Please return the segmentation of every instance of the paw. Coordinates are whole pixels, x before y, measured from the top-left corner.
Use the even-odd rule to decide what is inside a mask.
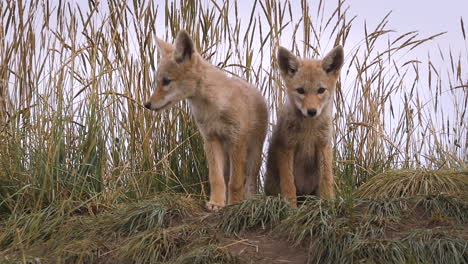
[[[286,198],[286,199],[289,203],[292,208],[298,208],[297,203],[297,198],[295,197],[291,197],[293,198]]]
[[[295,202],[290,202],[291,207],[294,208],[298,208],[297,203],[298,202],[293,201]]]
[[[228,200],[228,205],[232,205],[241,203],[244,199],[245,195],[244,189],[243,187],[239,188],[235,188],[231,187],[230,186]]]
[[[220,210],[221,208],[225,206],[225,204],[223,203],[218,203],[210,201],[206,203],[206,207],[209,211],[216,212]]]

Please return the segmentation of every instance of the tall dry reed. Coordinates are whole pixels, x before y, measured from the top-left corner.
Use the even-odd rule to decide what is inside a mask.
[[[467,55],[459,56],[452,51],[440,50],[439,65],[434,64],[432,57],[417,61],[413,51],[431,47],[433,38],[444,38],[443,34],[422,37],[418,32],[399,32],[391,28],[391,15],[386,16],[376,25],[358,25],[348,13],[349,2],[339,0],[332,9],[321,0],[314,5],[308,2],[257,0],[247,4],[239,1],[166,1],[162,3],[151,1],[89,1],[85,4],[77,4],[71,1],[59,1],[56,5],[44,0],[18,1],[7,0],[0,2],[0,180],[0,213],[7,213],[39,210],[53,204],[79,208],[91,203],[110,205],[125,199],[138,199],[163,191],[177,191],[205,196],[208,192],[207,169],[202,142],[185,102],[160,113],[148,112],[142,105],[155,88],[152,84],[158,61],[155,40],[156,35],[171,42],[180,29],[186,29],[191,35],[202,56],[226,72],[246,79],[260,89],[268,100],[271,116],[270,121],[274,123],[285,96],[274,58],[279,43],[303,57],[320,57],[335,45],[343,44],[347,55],[335,102],[335,133],[334,142],[335,170],[341,191],[348,193],[374,175],[389,168],[442,167],[457,168],[466,167],[468,134],[466,113],[468,97],[466,68]],[[362,32],[359,43],[349,43],[349,36]],[[461,20],[461,39],[466,42],[464,24]]]

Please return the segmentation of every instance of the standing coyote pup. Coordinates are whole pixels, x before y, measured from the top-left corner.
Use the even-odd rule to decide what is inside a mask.
[[[195,49],[193,42],[186,31],[180,31],[176,38],[174,46],[161,40],[157,39],[158,48],[162,55],[156,75],[157,88],[144,107],[157,111],[168,107],[186,98],[204,141],[204,147],[209,167],[209,179],[211,190],[210,199],[207,203],[208,210],[217,210],[225,205],[227,196],[229,205],[243,201],[245,193],[249,197],[253,195],[257,188],[256,180],[261,164],[261,155],[267,127],[268,117],[266,104],[263,97],[259,91],[241,79],[228,77],[219,69],[211,65],[200,56]],[[228,192],[226,192],[226,183],[228,183]]]
[[[268,152],[267,169],[265,183],[265,191],[267,195],[275,195],[280,194],[296,208],[296,197],[304,195],[318,195],[322,198],[334,197],[334,180],[332,172],[332,151],[331,147],[332,129],[332,112],[335,87],[344,58],[342,46],[337,46],[321,60],[302,60],[298,58],[285,48],[279,47],[277,58],[279,68],[287,90],[287,99],[279,116],[277,124],[273,131]]]

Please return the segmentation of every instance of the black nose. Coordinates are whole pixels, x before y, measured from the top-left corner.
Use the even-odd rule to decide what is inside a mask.
[[[152,103],[149,102],[145,103],[144,107],[145,105],[145,108],[150,109],[151,109],[151,104]]]
[[[308,109],[307,111],[308,115],[312,117],[316,115],[317,111],[316,109]]]

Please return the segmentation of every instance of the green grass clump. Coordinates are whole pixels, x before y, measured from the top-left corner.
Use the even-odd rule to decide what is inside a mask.
[[[425,196],[422,200],[418,201],[418,204],[422,205],[429,214],[433,216],[438,215],[442,215],[450,217],[454,217],[458,222],[463,223],[468,223],[468,202],[467,197],[459,197],[442,194],[432,196]]]
[[[9,219],[1,229],[7,231],[0,233],[1,252],[13,259],[23,259],[18,250],[23,250],[22,255],[53,262],[80,263],[100,262],[102,257],[108,254],[123,263],[131,262],[136,263],[155,263],[175,258],[185,246],[205,233],[204,229],[177,222],[173,222],[184,217],[194,217],[202,208],[200,202],[184,195],[176,194],[164,194],[150,200],[146,200],[115,207],[98,215],[61,215],[57,209],[52,208],[43,210],[39,213],[26,214],[16,219]]]
[[[212,244],[209,245],[197,247],[185,254],[178,258],[176,262],[178,264],[197,264],[216,263],[231,264],[235,264],[246,263],[238,257],[229,252],[226,248],[222,248]]]
[[[361,263],[396,263],[407,263],[407,252],[405,247],[400,242],[386,239],[367,239],[361,238],[351,233],[341,233],[337,232],[327,238],[327,237],[320,238],[316,241],[311,242],[311,246],[309,249],[309,263],[340,263],[344,264]]]
[[[362,201],[362,205],[364,205],[362,218],[360,220],[360,225],[359,229],[364,232],[367,232],[367,236],[374,237],[382,237],[387,229],[393,227],[401,222],[402,218],[409,212],[410,207],[409,202],[405,199],[397,199],[395,200],[386,200],[382,201],[378,200],[372,200]]]
[[[173,194],[162,194],[154,199],[131,204],[127,204],[113,211],[111,214],[107,215],[107,220],[103,220],[108,223],[108,227],[109,231],[125,233],[130,234],[169,226],[173,219],[195,214],[196,212],[201,210],[201,204],[195,200],[183,195]],[[120,219],[119,221],[115,221],[115,219]]]
[[[50,238],[46,243],[37,243],[32,246],[31,251],[36,257],[44,257],[51,261],[63,261],[67,263],[91,263],[98,260],[102,256],[115,248],[116,244],[116,236],[106,231],[105,223],[102,218],[106,213],[96,216],[92,215],[76,216],[67,217],[63,223]]]
[[[327,237],[321,237],[316,240],[312,240],[309,250],[309,263],[341,263],[345,264],[358,263],[415,263],[419,264],[428,263],[448,263],[452,264],[459,263],[468,263],[468,241],[454,236],[442,233],[436,233],[430,231],[417,231],[400,238],[387,239],[383,238],[364,238],[352,233],[331,232]]]
[[[403,212],[407,210],[409,206],[408,205],[406,200],[402,199],[397,199],[399,200],[371,200],[367,202],[367,210],[368,214],[378,217],[384,218],[387,217],[399,217]]]
[[[61,215],[57,208],[51,206],[41,211],[32,213],[25,213],[18,215],[13,215],[1,224],[4,226],[1,228],[3,232],[0,233],[0,250],[19,247],[26,247],[35,243],[41,243],[46,241],[57,231],[58,227],[64,223],[65,216]]]
[[[358,239],[349,248],[345,249],[345,257],[338,263],[384,263],[388,264],[393,263],[397,264],[402,263],[408,263],[405,248],[401,242],[392,240],[384,239]]]
[[[415,263],[419,263],[456,264],[461,263],[465,264],[468,263],[468,240],[454,236],[450,234],[429,230],[418,230],[413,232],[402,239],[402,243],[408,249],[408,262]]]
[[[380,236],[370,235],[366,232],[359,232],[359,228],[351,228],[340,228],[332,229],[326,234],[311,239],[309,251],[309,259],[311,263],[422,263],[468,263],[468,240],[461,238],[456,235],[429,230],[418,231],[407,234],[400,234],[393,238],[384,238],[385,233],[380,233]]]
[[[346,216],[349,216],[351,212],[348,204],[343,199],[331,200],[323,200],[316,198],[309,198],[304,203],[304,204],[291,214],[274,229],[280,233],[287,234],[289,238],[299,243],[300,242],[307,238],[314,237],[326,237],[334,231],[345,227],[345,222],[348,221]]]
[[[65,263],[94,263],[104,254],[110,250],[106,247],[106,243],[101,239],[96,239],[90,236],[89,238],[79,240],[63,241],[62,246],[57,248],[54,252],[42,252],[42,256],[45,256],[45,259],[53,259],[59,262],[63,261]]]
[[[107,244],[110,238],[100,233],[100,227],[99,222],[95,216],[68,216],[57,213],[56,209],[45,209],[43,212],[24,215],[16,221],[9,220],[6,225],[15,224],[17,233],[12,235],[10,232],[5,232],[0,235],[2,242],[10,242],[2,253],[14,259],[22,259],[25,255],[37,260],[54,261],[59,260],[68,263],[89,263],[99,258],[102,253],[108,251]],[[15,230],[8,227],[5,231]],[[13,236],[13,240],[8,240]]]
[[[300,208],[293,213],[279,225],[274,229],[277,233],[286,235],[298,244],[308,239],[328,239],[321,246],[325,247],[331,243],[348,243],[356,238],[365,237],[381,237],[387,226],[395,222],[391,217],[378,217],[366,213],[365,203],[361,201],[349,201],[339,198],[335,200],[323,200],[316,198],[309,198]]]
[[[438,170],[390,170],[373,177],[359,188],[356,192],[356,197],[363,199],[381,200],[405,198],[409,198],[419,196],[436,195],[440,193],[456,194],[461,195],[468,195],[468,171]]]
[[[132,237],[126,241],[124,246],[119,249],[119,258],[124,263],[159,263],[171,260],[176,256],[180,255],[181,250],[193,240],[198,238],[205,232],[196,226],[182,225],[180,226],[164,229],[143,232],[137,235]]]
[[[309,252],[309,263],[345,263],[350,260],[347,254],[349,248],[356,242],[357,236],[353,234],[342,229],[329,229],[325,235],[314,238],[310,243]]]
[[[223,208],[219,213],[217,227],[227,232],[238,232],[259,227],[263,229],[273,227],[288,216],[291,209],[287,201],[278,197],[262,197],[244,201],[239,204]]]

